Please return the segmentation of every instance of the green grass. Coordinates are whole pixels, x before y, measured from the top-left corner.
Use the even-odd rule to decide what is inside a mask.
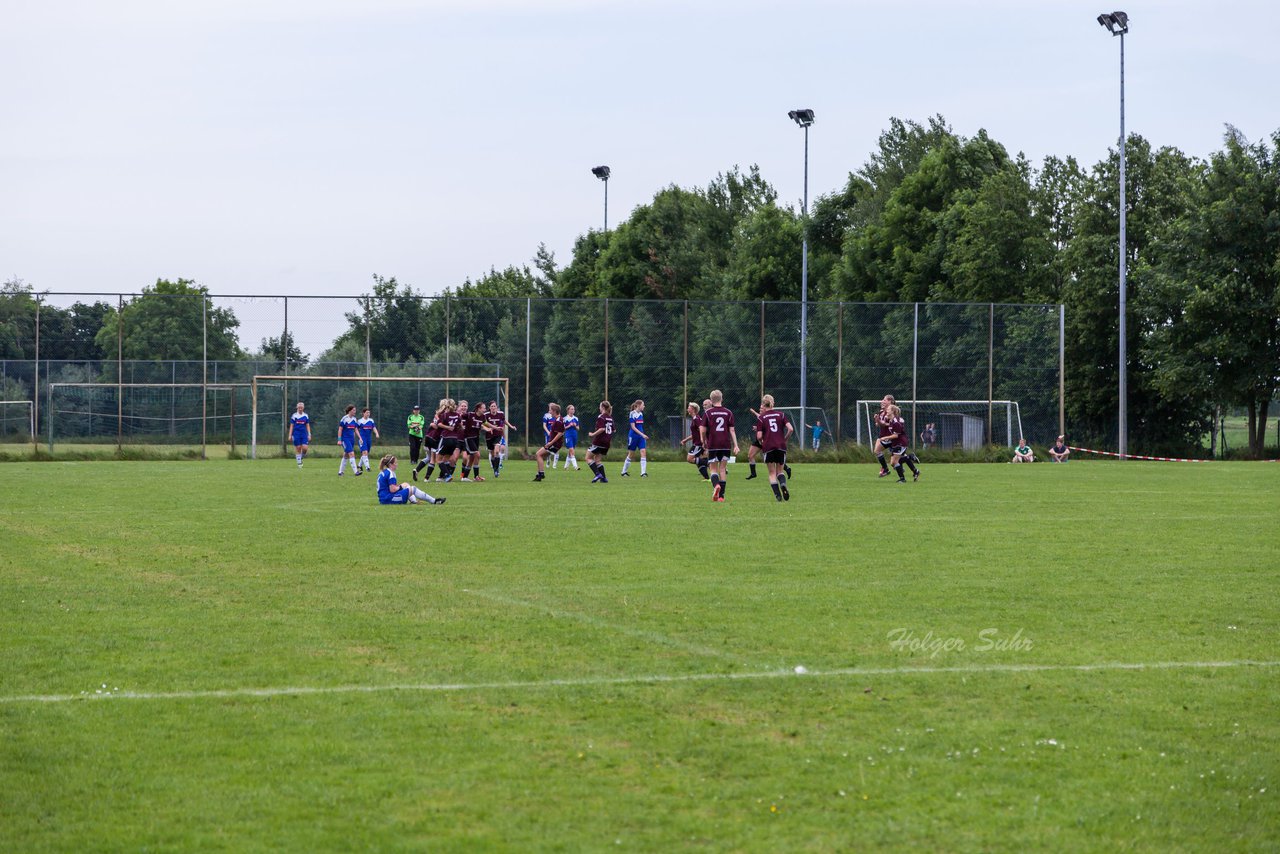
[[[727,503],[715,505],[691,466],[655,463],[649,474],[590,487],[586,470],[531,484],[532,464],[512,463],[497,483],[430,485],[450,500],[444,507],[377,507],[371,477],[336,479],[336,462],[263,461],[15,463],[5,466],[0,522],[0,850],[763,850],[1275,850],[1280,844],[1280,608],[1280,464],[928,465],[919,484],[896,485],[865,464],[798,466],[789,504],[734,466]],[[964,649],[894,648],[897,629]],[[984,650],[983,630],[1022,644]]]

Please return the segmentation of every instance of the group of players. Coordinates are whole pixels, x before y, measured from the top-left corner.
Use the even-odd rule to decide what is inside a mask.
[[[480,473],[479,437],[483,433],[494,478],[499,477],[505,459],[507,419],[495,400],[471,409],[467,400],[442,399],[429,424],[416,403],[407,421],[413,480],[425,469],[428,482],[438,465],[442,482],[451,482],[461,462],[461,482],[486,480]],[[727,462],[740,452],[733,411],[723,406],[723,392],[714,389],[702,404],[688,403],[690,432],[681,442],[689,447],[686,458],[712,485],[712,501],[724,502],[727,490]],[[786,460],[788,443],[795,430],[786,413],[776,409],[772,395],[765,394],[758,410],[749,409],[755,419],[751,429],[748,480],[756,478],[757,456],[763,455],[771,488],[778,502],[791,500],[788,479],[793,473]],[[909,450],[905,422],[892,395],[886,395],[874,420],[880,433],[874,449],[884,477],[896,471],[899,483],[905,483],[904,462],[912,471],[914,481],[920,478],[919,459]],[[549,460],[556,467],[561,449],[566,451],[565,468],[579,469],[576,452],[580,423],[573,404],[562,414],[559,404],[550,403],[542,421],[545,441],[536,454],[536,482],[543,481]],[[349,464],[356,477],[371,469],[369,454],[379,431],[368,407],[356,418],[356,406],[348,405],[339,423],[337,443],[342,447],[339,477]],[[611,403],[602,400],[584,459],[594,475],[592,483],[608,483],[604,462],[612,446],[614,427]],[[395,471],[399,461],[390,453],[380,460],[378,492],[381,503],[444,503],[415,487],[397,484]],[[647,435],[644,430],[644,400],[630,404],[627,451],[620,476],[628,477],[634,453],[639,456],[641,477],[647,477]],[[310,418],[300,401],[290,420],[297,465],[301,467],[312,438]]]

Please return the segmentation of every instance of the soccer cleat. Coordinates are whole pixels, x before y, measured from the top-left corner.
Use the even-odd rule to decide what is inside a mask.
[[[606,484],[609,482],[607,478],[608,477],[602,477],[600,481],[601,483],[605,483]]]
[[[883,477],[889,476],[890,472],[886,470],[882,470],[878,475],[878,477],[884,478]]]
[[[714,499],[714,500],[719,503],[724,503],[726,499],[721,495]]]
[[[444,483],[448,483],[452,482],[453,478],[452,473],[444,476],[440,481]]]
[[[473,482],[484,482],[485,478],[479,475],[477,475],[472,478]]]
[[[921,472],[917,471],[913,473],[913,482],[917,482],[920,477],[920,473]]]
[[[591,483],[603,482],[604,478],[600,475],[595,475],[592,480]]]
[[[758,475],[755,473],[751,473],[744,479],[746,480],[755,479]]]
[[[789,501],[790,497],[789,491],[786,485],[780,485],[780,489],[783,501]]]
[[[775,500],[782,503],[783,499],[781,493],[781,492],[775,494]]]
[[[470,481],[468,477],[465,476],[460,479],[460,482],[466,483]]]
[[[620,476],[623,477],[630,477],[629,473],[627,472],[622,472]]]
[[[642,478],[647,478],[647,473],[643,473],[639,476]]]
[[[905,484],[906,482],[905,478],[900,477],[897,481],[897,483],[901,484]]]
[[[418,473],[417,469],[413,469],[412,472],[412,478],[414,482],[418,481]]]
[[[357,477],[362,475],[364,471],[358,470],[354,473]]]
[[[543,481],[545,476],[543,472],[537,472],[532,482],[539,482]]]
[[[340,471],[338,474],[338,477],[343,477],[344,473]]]
[[[721,496],[722,488],[718,483],[713,487],[713,491],[712,498],[713,502],[723,500]]]
[[[792,478],[792,470],[789,465],[783,464],[784,471],[788,478]]]
[[[435,499],[433,503],[436,505],[440,505],[445,503],[446,499],[445,497],[440,497]]]

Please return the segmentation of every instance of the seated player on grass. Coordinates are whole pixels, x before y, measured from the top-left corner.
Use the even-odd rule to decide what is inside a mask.
[[[381,459],[377,483],[377,496],[380,504],[443,504],[447,500],[443,497],[435,498],[412,484],[399,484],[396,479],[395,470],[397,466],[397,458],[389,453]]]

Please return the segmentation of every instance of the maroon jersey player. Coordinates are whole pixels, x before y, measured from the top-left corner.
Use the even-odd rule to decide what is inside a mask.
[[[891,433],[886,439],[891,456],[891,466],[899,476],[898,483],[906,483],[902,465],[903,461],[913,471],[913,481],[919,481],[920,472],[917,466],[918,458],[909,450],[907,436],[907,429],[899,407],[895,405],[890,405],[888,412],[889,417],[888,422]]]
[[[704,435],[704,419],[701,413],[701,407],[695,402],[689,402],[686,410],[690,420],[690,433],[682,440],[682,444],[690,444],[686,460],[697,467],[704,480],[709,478],[705,456]]]
[[[874,448],[874,453],[881,468],[879,477],[889,476],[889,469],[885,456],[885,451],[888,447],[888,441],[893,434],[889,426],[890,415],[889,408],[897,403],[892,395],[887,395],[882,399],[880,410],[873,419],[878,430],[878,434]]]
[[[704,422],[703,427],[711,473],[710,478],[713,487],[712,494],[713,501],[721,502],[725,501],[727,462],[730,456],[736,456],[739,450],[732,411],[723,406],[723,393],[717,389],[710,393],[711,406],[704,411]]]
[[[790,495],[787,485],[787,474],[783,471],[786,461],[786,452],[789,439],[794,431],[794,427],[786,414],[774,408],[774,398],[767,394],[762,397],[760,413],[756,423],[756,437],[763,451],[768,472],[769,482],[777,501],[789,501]]]
[[[486,444],[494,477],[499,477],[502,459],[503,441],[506,430],[506,414],[500,409],[496,400],[489,403],[486,419]]]
[[[609,401],[601,401],[594,429],[588,433],[588,449],[585,456],[588,466],[594,474],[592,483],[608,483],[603,463],[610,449],[614,430],[614,424],[611,405]]]
[[[552,418],[543,420],[548,441],[536,452],[537,470],[534,481],[538,482],[544,480],[546,460],[558,453],[563,444],[564,438],[564,428],[560,413],[560,406],[556,403],[549,403],[548,408],[548,413]]]

